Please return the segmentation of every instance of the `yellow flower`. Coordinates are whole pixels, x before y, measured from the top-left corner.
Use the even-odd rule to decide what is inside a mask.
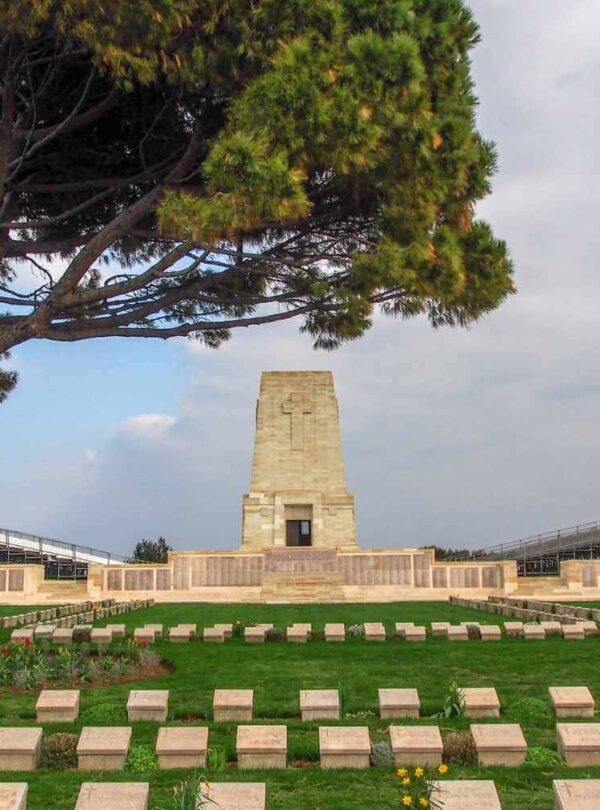
[[[424,771],[423,768],[419,767],[418,766],[415,770],[415,777],[419,778],[423,776],[424,775]]]
[[[448,766],[445,764],[440,764],[438,767],[438,771],[440,774],[444,774],[448,772]]]
[[[422,797],[421,799],[420,797],[419,804],[422,806],[420,807],[426,808],[429,806],[429,802],[427,798]]]
[[[402,786],[406,787],[410,786],[411,783],[409,778],[404,778],[402,781]]]
[[[401,768],[396,771],[396,775],[399,777],[403,777],[407,775],[407,771],[405,768]]]
[[[411,806],[413,801],[411,797],[409,796],[404,796],[402,800],[403,805],[409,807],[407,806]]]

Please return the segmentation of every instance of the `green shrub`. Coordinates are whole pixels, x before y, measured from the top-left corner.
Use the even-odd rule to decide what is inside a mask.
[[[77,626],[73,630],[73,643],[89,643],[91,639],[91,627]]]
[[[48,769],[62,770],[75,769],[77,766],[77,755],[76,751],[78,740],[78,735],[64,732],[60,732],[44,736],[42,746],[42,767]]]
[[[477,764],[477,752],[473,736],[470,731],[454,731],[447,734],[444,740],[443,754],[443,758],[446,763],[454,763],[464,765]]]
[[[154,752],[149,746],[141,745],[135,745],[131,747],[127,756],[125,768],[128,771],[136,773],[146,773],[158,769],[158,760]]]
[[[127,722],[127,714],[124,708],[117,704],[106,702],[92,705],[81,714],[81,718],[83,725],[120,725]]]
[[[276,642],[283,641],[287,638],[284,630],[278,627],[274,627],[266,631],[265,636],[265,642]]]
[[[353,638],[360,638],[364,637],[364,626],[361,624],[356,624],[348,627],[348,637]]]
[[[557,752],[551,749],[544,747],[538,747],[534,746],[529,748],[527,754],[526,761],[531,764],[548,767],[552,767],[563,763],[563,760]]]
[[[553,719],[553,714],[549,705],[542,700],[532,697],[523,697],[518,700],[507,708],[506,713],[507,718],[515,722],[531,725],[544,724],[548,721]]]

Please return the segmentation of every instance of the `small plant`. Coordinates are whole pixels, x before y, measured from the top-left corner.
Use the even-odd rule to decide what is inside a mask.
[[[77,766],[77,755],[76,751],[78,740],[78,735],[69,733],[59,732],[47,736],[43,738],[42,751],[42,764],[45,769],[64,770],[75,769]]]
[[[121,725],[127,723],[127,715],[125,709],[118,704],[103,702],[91,706],[82,713],[81,718],[83,725]]]
[[[136,773],[146,773],[157,769],[158,765],[158,761],[156,755],[150,747],[143,745],[135,745],[130,748],[126,761],[126,770]]]
[[[467,624],[467,631],[469,640],[481,640],[481,634],[479,626],[476,624]]]
[[[462,690],[454,680],[450,685],[446,696],[444,702],[443,716],[448,719],[455,717],[462,717],[464,714],[464,694]]]
[[[477,763],[477,752],[473,736],[470,731],[452,731],[446,735],[444,740],[443,757],[445,761],[463,765],[472,765]]]
[[[266,631],[265,636],[265,642],[278,642],[286,640],[286,635],[284,630],[278,627],[274,627]]]
[[[355,712],[345,713],[344,716],[345,719],[365,719],[377,717],[376,713],[370,710],[359,710]]]
[[[214,771],[220,771],[225,769],[227,761],[227,755],[225,750],[223,747],[217,746],[208,750],[207,763],[209,770]]]
[[[73,643],[89,643],[91,639],[91,627],[77,626],[73,630]]]
[[[243,638],[245,630],[246,624],[238,620],[233,624],[232,631],[232,638]]]
[[[549,705],[542,700],[532,697],[524,697],[509,706],[506,712],[506,716],[511,720],[528,725],[543,725],[548,721],[553,719],[552,711]]]
[[[376,742],[371,745],[370,764],[374,767],[384,767],[389,768],[394,766],[394,756],[390,744],[384,741]]]
[[[348,636],[352,638],[360,638],[364,637],[364,626],[361,624],[356,624],[348,627]]]
[[[436,798],[437,788],[432,775],[428,775],[425,769],[421,767],[411,768],[401,768],[396,771],[399,791],[401,808],[421,808],[425,810],[442,810],[444,804]],[[436,774],[445,774],[449,770],[446,764],[438,766]]]
[[[526,761],[530,764],[547,767],[552,767],[563,763],[563,761],[559,754],[554,750],[544,747],[539,747],[536,746],[528,748]]]
[[[170,810],[200,810],[200,808],[207,808],[210,804],[215,805],[210,799],[210,787],[204,775],[200,772],[195,772],[174,787]]]

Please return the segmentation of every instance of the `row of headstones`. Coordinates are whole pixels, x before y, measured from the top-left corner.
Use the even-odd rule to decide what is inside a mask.
[[[34,624],[38,622],[45,622],[65,619],[82,614],[82,613],[102,608],[109,608],[115,603],[115,599],[109,599],[98,602],[91,602],[75,603],[41,609],[8,616],[0,617],[0,629],[15,627]]]
[[[93,628],[89,622],[102,621],[109,617],[125,614],[136,610],[153,606],[154,599],[147,599],[115,603],[109,607],[93,609],[82,613],[77,613],[46,623],[35,624],[31,626],[17,628],[11,632],[11,641],[25,641],[48,640],[58,643],[71,643],[75,640],[83,642],[107,643],[118,637],[123,637],[127,634],[125,624],[110,624],[105,628]]]
[[[73,722],[79,718],[80,690],[67,690],[41,690],[36,703],[36,718],[38,723]],[[216,689],[213,695],[213,716],[215,722],[253,721],[254,690]],[[319,689],[315,690],[300,690],[299,695],[301,721],[328,720],[341,720],[341,706],[339,689]],[[128,720],[132,722],[140,720],[166,722],[168,714],[169,690],[130,690],[127,703]],[[558,717],[594,717],[595,701],[589,689],[582,687],[549,687],[550,702]],[[381,719],[406,718],[420,718],[420,698],[417,688],[382,688],[377,691]],[[464,715],[471,718],[498,718],[500,714],[500,701],[495,688],[491,687],[460,688]]]
[[[570,612],[561,612],[551,609],[555,607],[567,607],[535,600],[508,600],[497,598],[491,598],[487,600],[472,599],[452,596],[449,600],[454,605],[506,617],[511,617],[531,622],[548,621],[559,621],[563,624],[574,624],[585,619],[595,623],[600,620],[600,611],[586,609],[582,609],[580,615],[577,608],[570,607]]]
[[[600,610],[594,608],[551,602],[530,598],[502,597],[489,597],[490,601],[502,600],[502,604],[528,610],[549,612],[557,616],[596,621],[600,623]]]
[[[82,728],[76,748],[78,769],[86,771],[119,771],[124,769],[133,729],[129,726],[86,727]],[[237,764],[240,769],[287,768],[288,730],[286,725],[238,725],[236,731],[236,750]],[[321,769],[344,768],[369,769],[371,762],[372,747],[369,726],[318,726],[318,735],[320,765]],[[520,724],[474,724],[469,727],[481,767],[518,767],[525,763],[528,745]],[[396,766],[417,766],[436,767],[442,764],[444,744],[440,728],[435,725],[392,725],[388,727],[390,746]],[[160,727],[155,747],[161,770],[206,767],[209,732],[208,727]],[[0,727],[0,771],[34,771],[40,766],[43,732],[42,728]],[[556,723],[557,750],[568,766],[583,767],[596,765],[600,756],[600,723]],[[144,705],[140,714],[148,714]]]
[[[86,782],[81,785],[75,810],[103,810],[107,807],[120,807],[129,810],[148,810],[150,786],[147,782],[122,782],[118,783]],[[445,810],[503,810],[493,780],[445,780],[434,783],[433,800]],[[212,782],[203,784],[200,790],[207,803],[200,805],[221,810],[266,810],[267,804],[266,784],[254,782]],[[555,801],[555,810],[580,810],[584,807],[600,807],[600,780],[579,779],[575,780],[553,780],[553,790]],[[24,783],[5,783],[0,786],[0,804],[6,810],[26,810],[28,785]]]

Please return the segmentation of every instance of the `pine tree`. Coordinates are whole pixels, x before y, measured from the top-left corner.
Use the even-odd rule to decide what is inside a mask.
[[[495,147],[477,132],[469,53],[479,39],[477,24],[462,0],[150,0],[57,0],[0,0],[0,305],[0,355],[31,339],[71,341],[110,336],[170,337],[188,335],[217,348],[233,329],[296,318],[318,347],[333,348],[366,332],[376,309],[405,318],[423,314],[435,325],[467,325],[499,305],[513,290],[512,268],[506,245],[474,214],[476,203],[488,194],[496,162]],[[6,392],[17,379],[5,371],[0,382]]]

